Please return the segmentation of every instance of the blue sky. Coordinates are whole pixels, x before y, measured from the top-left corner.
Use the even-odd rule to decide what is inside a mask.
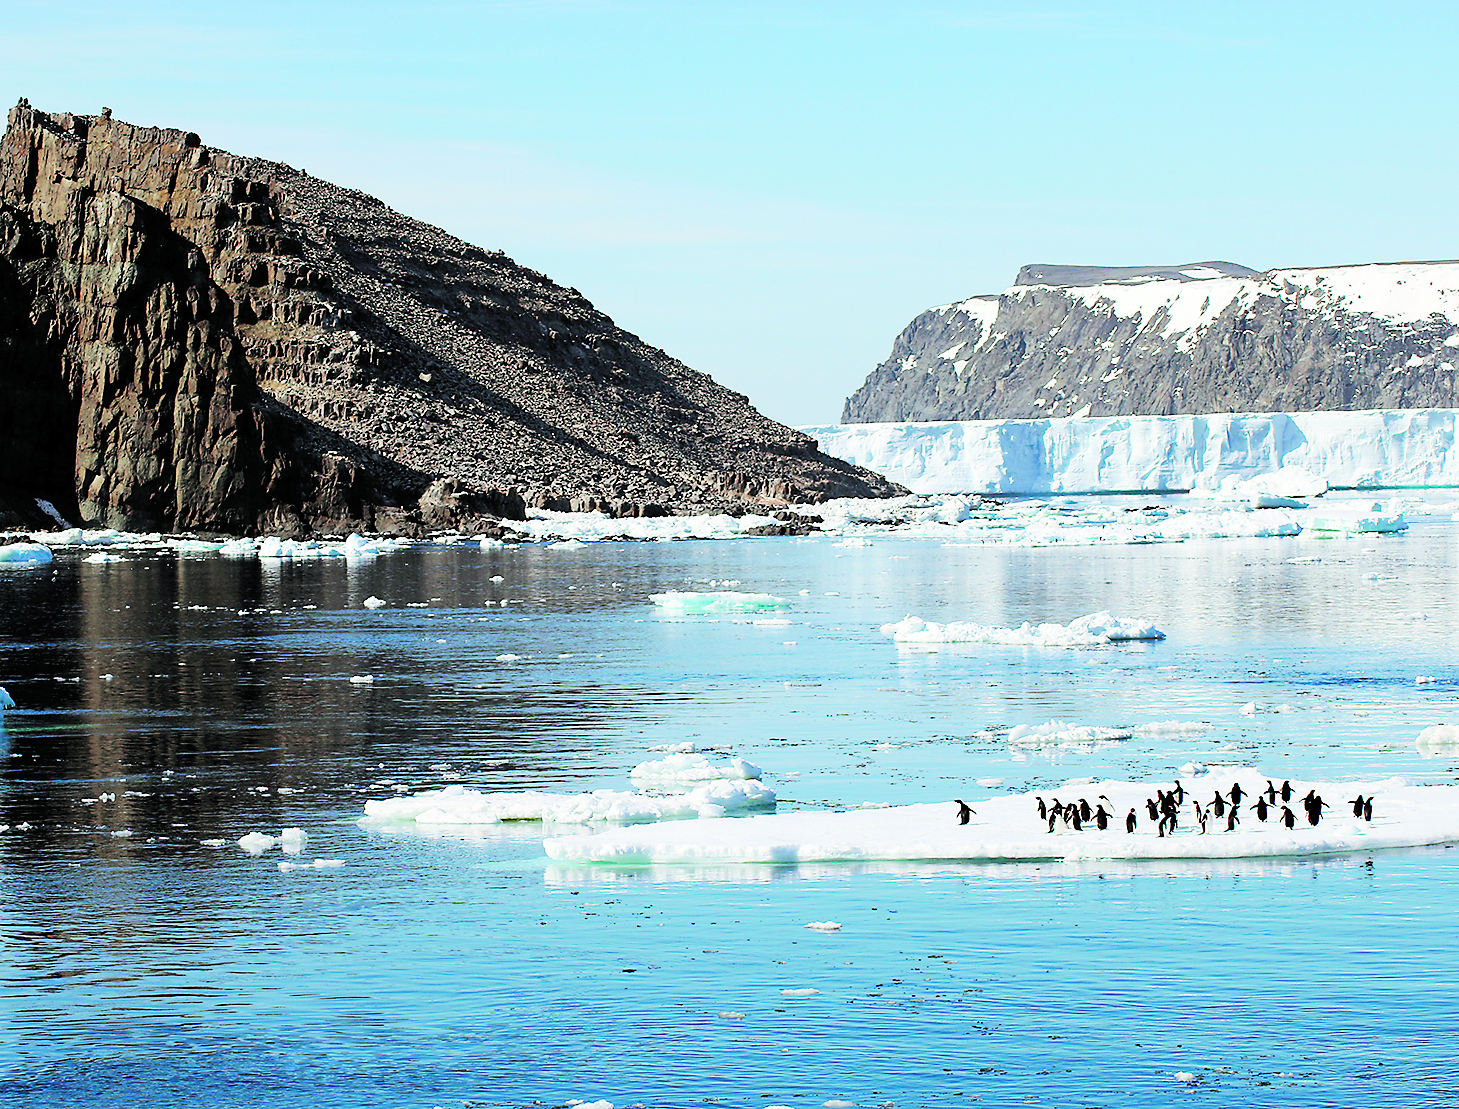
[[[103,104],[130,122],[188,127],[216,147],[278,159],[358,189],[576,287],[628,329],[747,395],[767,414],[791,424],[828,422],[922,308],[1007,286],[1022,263],[1142,264],[1224,259],[1258,267],[1459,257],[1457,16],[1450,6],[1326,4],[662,3],[602,2],[349,4],[45,3],[10,0],[0,37],[6,59],[0,94],[57,111],[97,112]]]

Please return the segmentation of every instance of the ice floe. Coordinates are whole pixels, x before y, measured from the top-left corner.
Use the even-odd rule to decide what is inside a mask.
[[[1414,786],[1399,777],[1376,782],[1322,783],[1293,780],[1293,808],[1309,789],[1324,797],[1330,808],[1315,827],[1300,815],[1290,831],[1280,823],[1280,800],[1263,823],[1252,810],[1258,793],[1266,790],[1270,778],[1256,769],[1190,766],[1181,777],[1186,794],[1177,831],[1162,837],[1147,816],[1146,801],[1171,782],[1076,781],[1038,795],[1048,800],[1101,799],[1115,818],[1107,831],[1048,831],[1031,793],[978,799],[969,825],[959,826],[953,802],[842,812],[795,812],[708,823],[648,825],[546,839],[545,851],[553,860],[623,864],[780,863],[871,860],[913,861],[1087,859],[1230,859],[1334,854],[1459,842],[1459,786]],[[1238,782],[1245,793],[1236,829],[1226,832],[1224,820],[1213,820],[1208,833],[1202,833],[1191,815],[1193,802],[1210,803],[1216,791],[1227,792]],[[1355,793],[1373,800],[1373,821],[1354,818],[1349,807]],[[1131,809],[1137,814],[1137,831],[1127,834],[1123,821]]]
[[[763,777],[762,768],[737,757],[722,763],[714,763],[703,754],[673,753],[662,759],[643,762],[630,770],[630,778],[641,787],[659,787],[722,780],[757,780]]]
[[[663,820],[708,819],[775,808],[776,792],[755,779],[720,779],[680,793],[668,794],[637,793],[604,789],[584,793],[564,794],[533,791],[509,792],[486,792],[455,785],[399,797],[368,800],[365,805],[365,822],[374,824],[487,825],[513,821],[539,821],[545,824],[631,823]]]
[[[17,708],[16,703],[10,693],[4,687],[0,687],[0,725],[3,725],[5,715],[8,710]]]
[[[0,546],[0,564],[14,565],[25,567],[44,565],[53,561],[53,552],[49,546],[32,542],[15,542]]]
[[[1447,724],[1426,727],[1417,737],[1416,748],[1423,758],[1449,757],[1459,756],[1459,726]]]
[[[1026,750],[1060,749],[1090,751],[1130,739],[1134,733],[1129,729],[1075,724],[1065,721],[1051,720],[1045,723],[1035,725],[1021,724],[1011,728],[1005,737],[1011,748]]]
[[[713,615],[785,610],[790,606],[787,600],[765,593],[760,593],[720,590],[707,592],[685,591],[672,591],[650,595],[650,601],[668,616]]]
[[[1036,625],[1026,622],[1017,628],[988,626],[967,622],[936,623],[909,615],[901,621],[881,626],[881,631],[900,644],[934,649],[940,646],[954,644],[975,644],[1056,647],[1089,647],[1121,642],[1164,639],[1165,635],[1151,620],[1117,617],[1105,610],[1078,618],[1066,625],[1046,623]]]

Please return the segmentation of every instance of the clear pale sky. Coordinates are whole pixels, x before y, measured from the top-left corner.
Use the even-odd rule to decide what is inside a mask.
[[[215,147],[277,159],[354,188],[576,287],[623,326],[745,394],[768,415],[792,424],[830,422],[912,316],[932,305],[1004,288],[1027,261],[1119,265],[1222,259],[1260,267],[1459,257],[1459,84],[1454,77],[1459,18],[1452,5],[1217,3],[681,3],[598,2],[408,3],[8,2],[0,29],[0,95],[50,110],[95,113],[105,104],[126,121],[189,128]]]

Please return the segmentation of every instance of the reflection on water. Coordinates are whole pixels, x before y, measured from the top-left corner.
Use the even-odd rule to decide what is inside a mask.
[[[1445,848],[1330,859],[989,864],[899,863],[623,868],[548,864],[540,826],[360,827],[365,800],[457,782],[479,789],[631,789],[626,772],[659,743],[722,745],[764,766],[787,811],[1046,788],[1078,775],[1163,779],[1188,760],[1246,762],[1296,776],[1454,781],[1456,757],[1420,758],[1413,739],[1454,705],[1454,524],[1419,519],[1410,534],[1371,541],[1248,540],[1116,549],[948,549],[927,541],[846,548],[787,540],[519,550],[419,549],[365,563],[278,564],[152,555],[96,566],[68,554],[42,573],[0,573],[0,681],[20,703],[0,737],[0,903],[5,929],[0,1085],[13,1105],[522,1105],[604,1097],[619,1105],[758,1104],[1119,1104],[1413,1105],[1454,1099],[1447,1035],[1459,934],[1446,900],[1456,856]],[[1102,608],[1157,620],[1165,642],[1095,650],[992,649],[903,654],[876,629],[907,614],[1003,625],[1072,618]],[[790,598],[789,627],[659,618],[646,596],[715,580]],[[1006,745],[1007,728],[1054,719],[1118,728],[1171,719],[1211,723],[1202,735],[1153,734],[1032,759]],[[232,843],[247,831],[307,830],[304,854],[247,856]],[[339,869],[278,867],[340,858]]]

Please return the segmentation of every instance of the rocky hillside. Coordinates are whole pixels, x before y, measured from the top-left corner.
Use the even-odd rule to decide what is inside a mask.
[[[967,420],[1081,415],[1194,414],[1456,406],[1455,365],[1459,360],[1459,262],[1413,263],[1257,272],[1230,263],[1208,262],[1170,268],[1025,267],[1005,292],[934,308],[915,318],[897,339],[890,356],[845,403],[844,422]]]
[[[882,478],[821,454],[812,439],[763,417],[745,399],[617,327],[580,295],[510,260],[288,166],[211,149],[193,132],[128,125],[109,116],[48,115],[22,102],[12,110],[0,151],[0,522],[36,521],[36,497],[51,502],[67,519],[131,529],[299,532],[367,527],[406,531],[522,514],[525,505],[644,514],[798,504],[844,495],[884,496],[899,491]]]

